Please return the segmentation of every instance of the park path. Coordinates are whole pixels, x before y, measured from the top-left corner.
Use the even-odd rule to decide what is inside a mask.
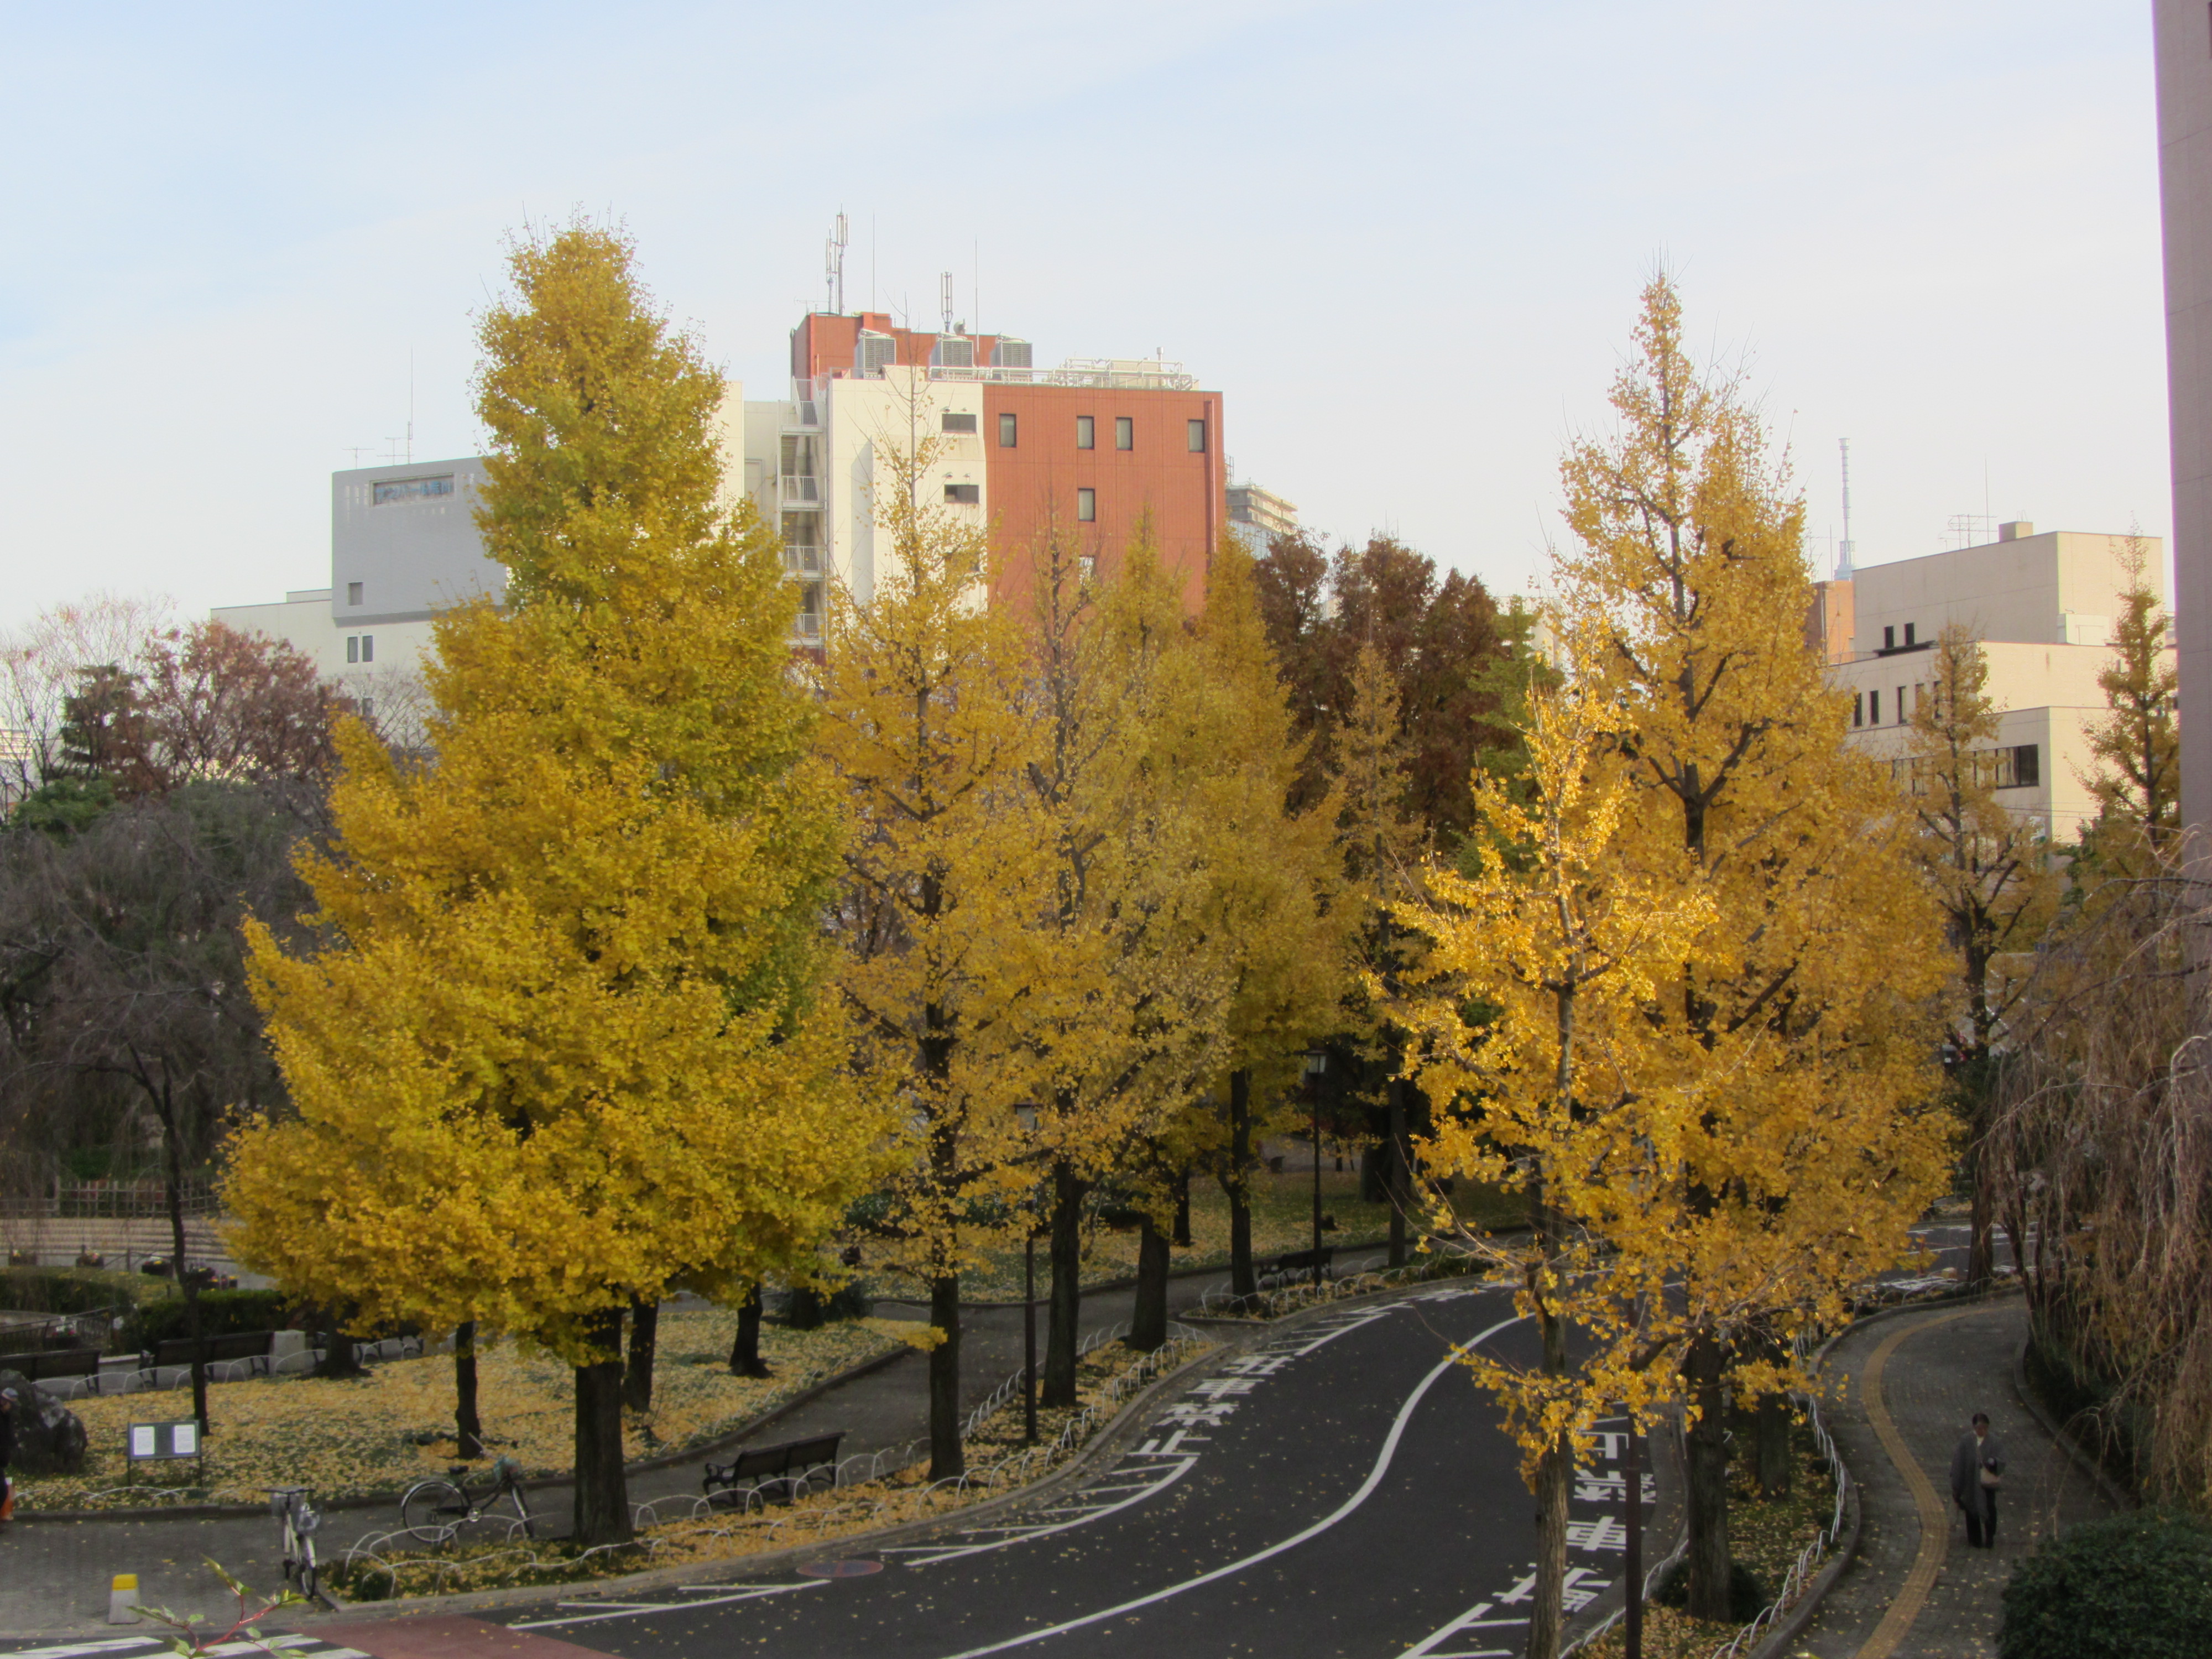
[[[256,1516],[205,1519],[120,1519],[75,1522],[20,1522],[0,1530],[0,1637],[84,1633],[99,1626],[113,1575],[136,1573],[147,1603],[216,1616],[228,1608],[204,1562],[209,1557],[253,1583],[273,1583],[278,1577],[272,1522]],[[763,1429],[752,1440],[767,1444],[836,1430],[845,1432],[844,1455],[871,1453],[915,1440],[927,1431],[926,1357],[913,1352],[865,1376],[841,1383]],[[1018,1305],[970,1308],[963,1316],[963,1408],[970,1410],[1022,1364],[1022,1315]],[[356,1538],[396,1525],[395,1507],[328,1510],[319,1543],[325,1559],[338,1556]],[[632,1475],[629,1492],[634,1503],[696,1494],[702,1458]],[[1086,1334],[1128,1319],[1134,1293],[1127,1288],[1085,1296],[1081,1325]],[[572,1496],[566,1482],[532,1486],[532,1510],[565,1534]],[[1225,1285],[1225,1273],[1208,1273],[1170,1280],[1170,1312],[1193,1311],[1207,1289]],[[1346,1272],[1380,1262],[1380,1251],[1350,1252],[1340,1266]],[[904,1317],[911,1310],[887,1302],[884,1308]],[[1040,1362],[1044,1309],[1039,1308]]]
[[[2056,1444],[2015,1395],[2012,1376],[2028,1327],[2024,1298],[2015,1293],[1963,1307],[1943,1307],[1861,1323],[1831,1350],[1831,1398],[1823,1411],[1862,1495],[1863,1528],[1856,1557],[1826,1596],[1812,1626],[1788,1647],[1794,1659],[1968,1659],[1995,1655],[2002,1588],[2014,1565],[2057,1530],[2111,1512],[2096,1481]],[[1977,1410],[1985,1412],[2008,1458],[1995,1550],[1970,1550],[1948,1485],[1951,1452]]]

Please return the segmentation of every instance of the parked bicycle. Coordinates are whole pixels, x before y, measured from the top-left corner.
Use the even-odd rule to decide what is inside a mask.
[[[309,1601],[330,1604],[321,1594],[314,1536],[322,1519],[309,1502],[307,1487],[294,1486],[270,1489],[271,1513],[280,1521],[280,1548],[283,1580]]]
[[[534,1520],[527,1507],[520,1465],[512,1458],[502,1455],[494,1463],[483,1486],[471,1487],[469,1471],[464,1465],[452,1468],[447,1477],[425,1479],[409,1489],[401,1501],[403,1527],[417,1540],[440,1546],[451,1540],[461,1527],[505,1516],[492,1515],[492,1506],[503,1498],[511,1500],[516,1519],[508,1523],[509,1536],[518,1524],[526,1538],[535,1539]]]

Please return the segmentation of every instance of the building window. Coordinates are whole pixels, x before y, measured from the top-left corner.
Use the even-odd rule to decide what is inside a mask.
[[[1084,555],[1079,556],[1079,582],[1087,586],[1094,578],[1097,562],[1095,556]]]
[[[1906,702],[1906,688],[1901,685],[1897,688],[1895,723],[1900,725],[1907,724],[1909,718]]]
[[[396,503],[452,495],[455,482],[452,474],[438,477],[374,482],[372,486],[372,505]]]
[[[349,605],[358,606],[363,603],[363,583],[357,581],[347,583],[347,602]]]
[[[1013,413],[1001,413],[998,418],[998,441],[1000,447],[1012,448],[1017,447],[1018,423],[1017,416]]]
[[[975,434],[978,429],[978,417],[975,414],[951,411],[944,411],[941,416],[941,431],[949,434]]]
[[[1972,786],[1992,790],[2039,787],[2039,750],[2035,744],[1973,750],[1965,757]],[[1914,796],[1927,795],[1942,773],[1933,757],[1901,757],[1890,763],[1893,781]]]
[[[946,502],[972,505],[980,504],[980,485],[974,483],[948,483],[944,486],[944,497]]]
[[[1895,641],[1894,637],[1895,630],[1893,626],[1885,626],[1883,629],[1883,650],[1894,649]]]
[[[1096,493],[1094,489],[1083,488],[1077,490],[1077,518],[1079,522],[1095,522],[1097,515],[1096,509]]]
[[[1881,725],[1881,700],[1879,690],[1875,690],[1868,692],[1869,708],[1869,725],[1877,726]]]
[[[1133,449],[1133,422],[1132,416],[1115,417],[1115,448],[1120,451],[1130,451]]]
[[[1203,419],[1191,419],[1187,423],[1187,440],[1188,448],[1190,453],[1204,453],[1206,449],[1206,422]]]
[[[1863,694],[1854,693],[1852,716],[1852,725],[1854,728],[1859,728],[1864,725]]]
[[[1076,441],[1078,449],[1088,450],[1095,447],[1095,418],[1090,416],[1079,416],[1076,420],[1077,435]]]
[[[346,637],[346,659],[349,665],[374,662],[374,636],[369,635]]]
[[[1916,644],[1916,624],[1908,623],[1904,625],[1904,644],[1909,647]]]

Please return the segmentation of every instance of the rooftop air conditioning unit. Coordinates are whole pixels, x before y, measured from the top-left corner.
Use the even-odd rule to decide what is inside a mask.
[[[933,366],[966,368],[974,367],[974,342],[972,337],[963,335],[942,334],[938,338],[932,361]]]
[[[1029,369],[1032,367],[1031,343],[1024,339],[1001,336],[997,340],[993,355],[993,366],[997,368]]]
[[[896,362],[896,342],[892,335],[863,329],[859,337],[856,354],[855,372],[860,378],[880,378],[884,368]]]

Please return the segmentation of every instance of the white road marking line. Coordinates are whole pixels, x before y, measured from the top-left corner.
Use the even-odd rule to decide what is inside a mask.
[[[1439,1652],[1439,1644],[1455,1635],[1473,1629],[1525,1626],[1529,1621],[1524,1618],[1484,1619],[1495,1603],[1487,1600],[1480,1602],[1458,1618],[1447,1624],[1400,1656],[1398,1659],[1471,1659],[1471,1656],[1462,1653]]]
[[[788,1592],[817,1588],[830,1581],[811,1579],[794,1583],[750,1587],[727,1594],[682,1602],[627,1605],[617,1610],[513,1624],[507,1627],[517,1630],[535,1630],[644,1615],[655,1612],[686,1610],[714,1606]]]
[[[1183,1582],[1103,1610],[951,1656],[947,1659],[977,1659],[1125,1614],[1242,1571],[1318,1536],[1359,1508],[1382,1481],[1414,1410],[1434,1383],[1457,1364],[1459,1353],[1479,1346],[1497,1333],[1524,1321],[1528,1316],[1516,1316],[1494,1324],[1457,1349],[1429,1372],[1402,1403],[1370,1472],[1358,1489],[1330,1515],[1292,1536],[1249,1556]]]
[[[1198,1462],[1196,1453],[1184,1456],[1160,1477],[1117,1503],[1091,1509],[1083,1516],[1060,1522],[1036,1528],[1019,1537],[1000,1539],[981,1544],[944,1549],[940,1553],[924,1555],[904,1565],[918,1566],[1001,1548],[1030,1537],[1039,1537],[1061,1532],[1127,1508],[1162,1492],[1188,1471]]]
[[[151,1637],[135,1637],[93,1642],[7,1650],[7,1659],[79,1659],[80,1656],[125,1652],[135,1648],[159,1647],[164,1645],[161,1638]]]

